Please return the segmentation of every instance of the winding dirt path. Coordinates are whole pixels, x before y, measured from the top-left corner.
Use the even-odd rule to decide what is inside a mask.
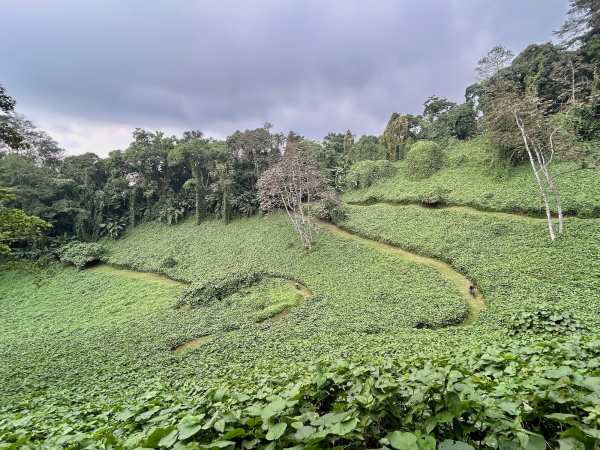
[[[469,307],[468,315],[459,326],[465,326],[473,324],[478,318],[485,306],[483,298],[477,289],[475,295],[471,295],[469,287],[474,286],[470,280],[446,263],[436,259],[412,253],[395,246],[367,238],[351,232],[329,222],[317,220],[318,226],[340,237],[359,242],[382,251],[395,255],[405,260],[430,267],[436,270],[446,279],[454,284],[463,296]],[[151,272],[136,271],[108,264],[100,264],[86,269],[88,271],[100,273],[108,273],[126,278],[172,286],[185,287],[189,284],[175,280],[165,275]],[[204,336],[184,343],[174,350],[178,351],[195,348],[205,343],[208,337]],[[309,288],[301,284],[288,280],[291,286],[298,290],[306,301],[315,295]],[[276,322],[284,318],[289,312],[289,307],[267,320]]]
[[[504,220],[520,220],[532,223],[541,223],[546,224],[547,220],[546,217],[538,217],[516,212],[513,213],[505,212],[484,210],[469,206],[453,205],[443,205],[429,206],[416,202],[406,202],[378,201],[352,202],[347,202],[347,205],[355,207],[369,207],[379,205],[385,205],[397,207],[411,206],[418,207],[425,209],[436,210],[445,210],[456,211],[478,216],[489,216],[498,218]],[[565,220],[568,220],[570,216],[565,216]],[[555,218],[556,222],[559,219]]]
[[[415,254],[389,244],[364,237],[349,231],[329,222],[317,220],[317,224],[322,228],[337,236],[350,240],[356,241],[377,249],[397,256],[405,260],[430,267],[436,270],[446,279],[454,284],[459,290],[469,307],[468,315],[465,319],[459,326],[465,326],[470,325],[476,322],[481,312],[485,307],[484,299],[477,288],[474,296],[470,292],[470,287],[475,285],[470,280],[446,263],[436,259]]]

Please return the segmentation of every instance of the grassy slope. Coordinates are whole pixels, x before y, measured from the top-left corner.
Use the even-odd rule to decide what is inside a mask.
[[[544,223],[457,210],[431,210],[412,206],[351,207],[351,217],[343,226],[361,234],[444,260],[475,281],[484,292],[488,306],[474,327],[419,331],[412,328],[421,321],[435,325],[464,317],[467,308],[459,293],[433,269],[414,265],[356,242],[321,233],[312,252],[302,250],[283,216],[237,220],[228,227],[211,220],[197,227],[190,221],[171,227],[159,224],[142,224],[122,240],[107,243],[110,262],[146,271],[164,271],[174,278],[191,281],[216,279],[233,272],[275,271],[303,281],[315,294],[315,298],[301,302],[279,321],[255,322],[270,307],[264,296],[274,296],[274,302],[295,303],[282,286],[265,283],[193,312],[172,309],[179,287],[152,284],[149,280],[117,278],[108,273],[65,269],[38,289],[29,274],[0,272],[0,356],[5,361],[0,376],[11,381],[0,388],[0,394],[13,394],[16,387],[25,395],[34,388],[61,380],[61,386],[110,391],[135,384],[140,379],[241,379],[267,370],[276,372],[299,370],[317,357],[403,355],[426,349],[435,351],[499,338],[509,314],[547,302],[572,310],[593,329],[599,326],[598,304],[600,288],[599,241],[600,220],[568,220],[568,238],[549,244]],[[400,175],[374,187],[345,195],[347,200],[363,200],[375,195],[390,201],[410,201],[440,185],[450,188],[448,201],[492,210],[536,210],[538,203],[526,167],[517,169],[507,182],[491,178],[467,160],[462,166],[445,170],[430,179],[413,183]],[[592,170],[574,173],[586,188],[564,189],[566,207],[590,212],[599,201],[598,186],[591,181]],[[210,335],[198,349],[174,356],[171,347],[204,335]],[[177,259],[178,265],[168,270],[161,265],[168,256]],[[461,160],[459,152],[451,158],[454,162]]]
[[[529,166],[525,164],[504,172],[491,173],[482,164],[481,141],[475,140],[457,146],[449,150],[448,167],[441,170],[428,179],[420,180],[412,180],[407,176],[405,162],[397,162],[397,174],[366,189],[346,193],[342,198],[347,202],[363,202],[371,200],[405,203],[417,203],[437,190],[443,191],[447,204],[472,206],[481,209],[499,211],[520,211],[539,215],[543,214],[543,206]],[[600,170],[577,170],[577,164],[569,162],[557,162],[551,168],[561,192],[563,209],[568,213],[584,216],[600,217]]]
[[[417,206],[374,205],[366,207],[350,207],[350,219],[341,226],[356,233],[388,242],[413,251],[443,259],[475,281],[484,293],[487,307],[480,319],[482,326],[491,327],[502,323],[512,314],[520,310],[535,308],[544,303],[557,306],[573,312],[584,322],[594,327],[600,326],[599,306],[600,302],[600,219],[583,220],[571,218],[567,223],[567,236],[553,243],[549,241],[545,224],[541,221],[537,222],[525,221],[517,218],[498,221],[495,216],[452,210],[425,209]]]
[[[308,253],[301,249],[283,216],[239,220],[228,226],[212,221],[196,227],[191,220],[173,227],[157,224],[141,225],[123,240],[108,243],[110,262],[153,271],[163,270],[161,260],[171,255],[179,262],[175,268],[166,270],[171,276],[190,281],[217,278],[228,272],[262,270],[276,270],[300,279],[314,292],[315,298],[301,302],[279,321],[256,323],[257,318],[269,307],[252,289],[199,309],[188,311],[173,309],[179,288],[95,271],[63,270],[36,289],[29,275],[10,272],[0,272],[0,355],[4,361],[2,378],[12,380],[0,388],[1,394],[29,393],[32,389],[62,381],[59,386],[111,391],[143,379],[236,379],[255,375],[248,368],[291,371],[320,356],[356,355],[370,357],[376,354],[409,353],[421,348],[446,345],[449,339],[459,344],[477,336],[467,330],[415,331],[412,327],[420,322],[439,323],[461,319],[466,313],[466,305],[456,288],[432,269],[412,264],[360,244],[324,234],[318,237],[315,250]],[[204,344],[192,352],[176,355],[170,350],[175,345],[203,335],[212,335]],[[276,286],[270,286],[279,300],[287,301]]]

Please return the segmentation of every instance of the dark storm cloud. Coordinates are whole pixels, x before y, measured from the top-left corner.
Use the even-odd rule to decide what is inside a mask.
[[[67,1],[0,0],[2,23],[0,30],[0,82],[43,122],[69,130],[68,120],[84,120],[88,129],[96,123],[173,129],[198,128],[223,135],[238,127],[257,126],[268,120],[281,129],[293,129],[316,139],[333,130],[352,128],[356,133],[379,132],[392,111],[419,113],[426,97],[435,93],[460,100],[466,86],[473,81],[473,68],[479,56],[498,42],[518,51],[531,42],[549,40],[565,16],[565,0],[425,0],[308,0],[166,1],[128,0]],[[78,134],[75,125],[70,132]]]

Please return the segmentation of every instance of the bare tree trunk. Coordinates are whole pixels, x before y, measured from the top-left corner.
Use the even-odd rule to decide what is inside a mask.
[[[543,166],[545,175],[549,186],[553,193],[555,197],[556,204],[559,224],[559,233],[563,234],[565,230],[564,221],[564,217],[561,205],[561,200],[560,193],[556,185],[549,169],[549,166],[554,156],[555,151],[553,137],[557,130],[555,130],[550,134],[549,141],[551,153],[549,161],[547,162],[544,160]],[[542,157],[543,160],[543,154]]]
[[[541,196],[542,196],[545,208],[547,218],[549,233],[551,240],[554,241],[556,237],[550,208],[547,194],[539,174],[539,170],[536,165],[529,143],[525,128],[523,123],[517,112],[515,110],[514,115],[515,119],[521,133],[524,144],[527,152],[534,176],[537,182]]]
[[[575,85],[575,69],[574,64],[572,59],[570,59],[571,77],[572,96],[571,100],[573,105],[575,105],[576,100]]]
[[[201,223],[202,195],[202,191],[203,187],[201,178],[199,168],[193,165],[192,170],[192,174],[194,178],[195,182],[195,220],[197,226]]]
[[[129,220],[130,218],[130,225],[132,228],[135,227],[136,223],[136,206],[135,202],[136,198],[136,189],[132,189],[130,196],[129,203],[130,215]]]

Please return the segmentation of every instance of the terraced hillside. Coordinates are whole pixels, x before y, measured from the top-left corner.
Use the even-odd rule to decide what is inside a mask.
[[[446,167],[435,173],[429,178],[418,180],[413,179],[407,175],[406,161],[395,162],[396,174],[365,189],[348,192],[342,197],[349,203],[378,203],[383,202],[403,204],[420,204],[424,203],[467,206],[486,211],[525,213],[532,216],[544,216],[543,206],[528,163],[515,167],[490,170],[486,160],[487,156],[482,150],[483,143],[479,139],[454,145],[448,149],[448,159]],[[553,168],[554,177],[561,193],[563,210],[568,214],[580,217],[600,217],[600,186],[597,169],[583,168],[577,162],[555,162]]]
[[[320,230],[312,251],[302,249],[283,214],[236,220],[227,226],[215,220],[195,225],[192,220],[173,226],[157,223],[142,224],[117,241],[104,241],[106,265],[78,271],[71,268],[55,268],[43,276],[14,268],[0,272],[0,354],[2,358],[0,395],[11,402],[0,414],[18,425],[24,407],[36,412],[26,416],[37,433],[58,435],[67,405],[88,405],[74,417],[71,427],[91,419],[94,408],[136,398],[143,403],[140,424],[152,421],[152,392],[161,392],[161,404],[181,401],[182,392],[203,392],[212,385],[252,392],[257,386],[272,385],[309,375],[317,358],[332,361],[342,357],[369,365],[390,357],[400,362],[417,355],[439,361],[505,340],[517,315],[545,309],[565,311],[592,336],[600,330],[600,219],[569,217],[566,236],[551,244],[543,220],[518,214],[487,212],[483,209],[535,211],[534,203],[527,194],[510,206],[490,207],[490,195],[477,202],[465,201],[470,207],[428,207],[396,204],[419,197],[417,191],[390,191],[388,199],[373,196],[401,177],[344,196],[348,202],[370,199],[367,205],[348,205],[348,219],[338,224],[315,223]],[[209,301],[183,302],[195,290],[217,293]],[[581,213],[583,206],[566,192],[565,201]],[[145,427],[136,444],[142,445],[153,431]],[[431,179],[418,184],[425,190],[440,179]],[[593,195],[586,201],[594,212],[597,200]],[[232,280],[251,279],[230,290]],[[595,345],[585,343],[585,351],[594,352]],[[455,195],[450,203],[460,204],[462,197]],[[517,191],[520,182],[506,190]],[[173,390],[175,397],[163,397]]]

